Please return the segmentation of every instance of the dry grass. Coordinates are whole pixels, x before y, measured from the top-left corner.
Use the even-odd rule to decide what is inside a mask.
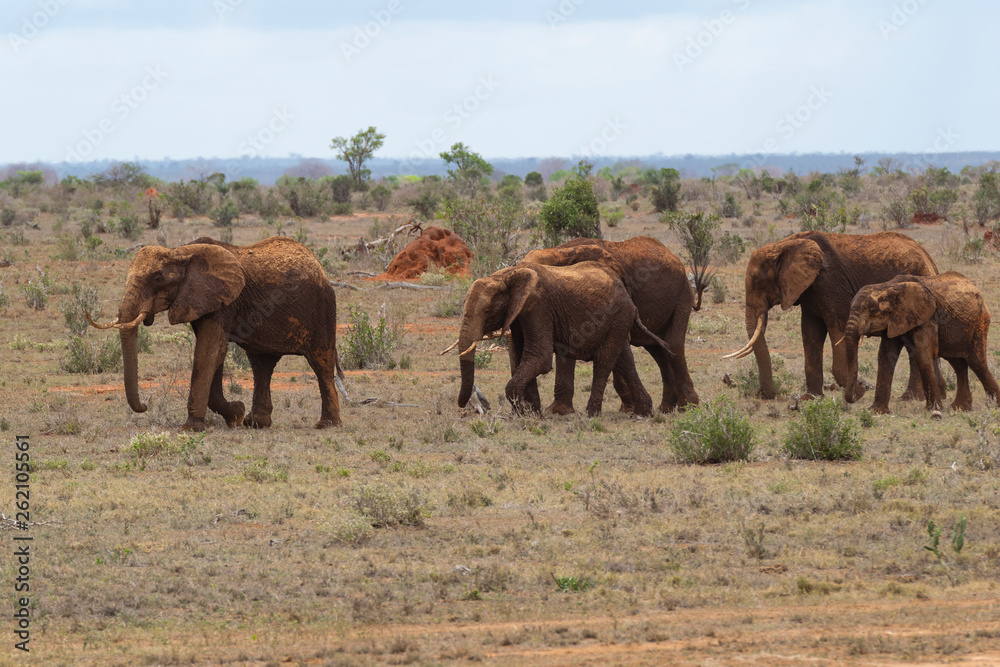
[[[342,324],[351,304],[406,313],[407,332],[398,351],[412,357],[410,370],[348,372],[351,397],[418,404],[417,408],[343,405],[344,428],[314,432],[320,394],[303,359],[282,359],[275,382],[272,430],[228,430],[217,416],[203,439],[176,432],[184,417],[192,345],[183,327],[153,326],[153,353],[140,355],[140,378],[149,384],[149,411],[137,416],[126,407],[119,374],[68,375],[59,368],[69,338],[54,294],[46,311],[31,310],[15,297],[0,318],[0,418],[9,461],[14,433],[32,436],[32,518],[60,523],[35,527],[33,658],[48,664],[434,664],[452,662],[561,664],[725,662],[738,655],[750,663],[815,660],[930,661],[1000,654],[995,612],[1000,574],[1000,511],[997,468],[983,470],[979,437],[961,414],[930,422],[921,405],[892,401],[893,413],[860,430],[865,445],[861,462],[837,463],[786,460],[781,447],[790,416],[788,398],[770,402],[741,398],[720,379],[746,363],[719,359],[743,344],[741,283],[746,257],[719,271],[730,299],[693,315],[687,357],[702,401],[727,394],[752,421],[758,439],[752,462],[696,467],[675,462],[667,443],[673,415],[638,421],[619,414],[611,387],[601,418],[516,419],[502,408],[483,425],[457,409],[458,360],[436,354],[453,340],[457,319],[434,317],[442,293],[337,290]],[[2,246],[15,265],[1,270],[7,289],[34,276],[36,262],[59,284],[96,287],[105,313],[115,311],[128,261],[52,261],[58,244],[52,219],[43,213],[26,246]],[[1000,304],[996,259],[970,266],[940,252],[941,227],[910,230],[928,247],[942,271],[957,267],[980,285],[989,304]],[[798,310],[772,314],[768,340],[797,382],[803,381]],[[357,239],[371,221],[338,219],[308,223],[311,239]],[[610,232],[615,239],[649,232],[679,251],[676,240],[652,215],[631,217]],[[476,379],[497,409],[508,373],[500,353]],[[167,236],[179,243],[209,231],[209,220],[164,221]],[[943,526],[944,564],[924,549],[930,519]],[[659,375],[649,355],[638,353],[635,360],[651,394],[659,391]],[[950,550],[951,525],[963,514],[969,522],[961,555]],[[257,241],[263,227],[236,227],[236,243]],[[577,370],[577,403],[588,387],[590,368]],[[237,369],[231,385],[250,389],[250,371]],[[561,590],[553,580],[590,582],[583,590]],[[862,346],[862,360],[874,368],[875,344]],[[369,287],[345,268],[335,279]],[[2,585],[11,585],[13,565],[4,559]],[[973,384],[977,411],[985,404],[982,388]],[[551,395],[551,374],[540,380],[543,397]],[[906,368],[899,368],[895,396],[901,394]],[[856,419],[868,400],[848,410]]]

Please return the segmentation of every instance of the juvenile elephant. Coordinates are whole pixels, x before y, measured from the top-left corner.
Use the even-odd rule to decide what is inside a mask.
[[[795,305],[801,306],[801,325],[807,393],[818,397],[823,395],[823,353],[826,337],[838,342],[844,335],[852,299],[863,286],[887,281],[901,274],[932,276],[938,273],[935,263],[923,247],[909,237],[897,232],[885,232],[867,235],[853,235],[816,232],[800,232],[780,241],[766,245],[752,253],[745,274],[745,325],[750,340],[745,347],[725,358],[741,358],[754,352],[758,366],[761,397],[768,399],[775,398],[770,357],[765,337],[770,307],[780,304],[783,311]],[[833,349],[833,376],[838,384],[845,387],[848,377],[846,358],[843,346],[834,344]],[[911,355],[909,386],[904,398],[923,398],[919,372]]]
[[[969,367],[976,374],[992,401],[1000,399],[1000,388],[988,368],[986,346],[991,316],[980,292],[966,277],[956,272],[947,272],[933,277],[902,275],[890,281],[862,288],[852,301],[844,339],[849,373],[843,396],[850,404],[863,397],[864,389],[858,382],[858,347],[861,336],[880,335],[875,399],[872,408],[875,413],[887,413],[895,362],[903,345],[912,350],[920,369],[926,396],[926,405],[934,417],[940,417],[944,392],[930,379],[934,378],[933,362],[938,357],[947,360],[955,370],[957,378],[957,394],[950,407],[956,410],[969,410],[973,406],[968,377]]]
[[[643,328],[636,309],[618,276],[604,265],[594,262],[583,262],[567,267],[553,267],[527,263],[503,269],[474,283],[467,294],[459,335],[461,383],[458,405],[463,408],[471,397],[474,381],[475,343],[496,330],[509,331],[512,377],[506,386],[505,395],[518,412],[527,408],[537,413],[541,408],[536,377],[551,370],[553,352],[572,360],[593,361],[593,384],[586,411],[590,417],[599,414],[608,377],[613,369],[628,387],[638,414],[649,415],[652,411],[652,401],[638,378],[628,340],[629,332],[636,321]]]
[[[109,324],[93,326],[119,329],[124,363],[124,382],[128,403],[135,412],[146,411],[138,392],[137,331],[139,324],[152,325],[156,314],[167,310],[170,324],[191,323],[196,339],[185,430],[204,431],[207,407],[224,417],[229,428],[241,421],[245,426],[268,427],[271,423],[270,381],[274,367],[284,354],[304,355],[318,378],[322,405],[316,429],[342,424],[334,378],[337,370],[335,293],[315,255],[301,244],[286,237],[273,237],[249,246],[234,246],[205,237],[173,249],[151,245],[139,249],[130,266],[117,318]],[[222,368],[230,340],[246,350],[254,375],[253,405],[248,416],[241,401],[228,402],[223,395]]]
[[[636,326],[631,330],[631,345],[644,347],[658,364],[663,385],[659,411],[665,412],[700,402],[685,362],[685,338],[694,300],[683,263],[659,241],[649,236],[639,236],[619,243],[587,238],[578,238],[556,247],[531,251],[523,261],[554,266],[566,266],[585,261],[598,261],[614,269],[619,275],[641,318],[651,335]],[[547,410],[559,414],[573,413],[574,373],[575,361],[557,356],[554,400]],[[635,407],[627,386],[615,372],[613,384],[623,403],[622,410],[633,411]],[[666,342],[668,350],[660,345],[661,339]]]

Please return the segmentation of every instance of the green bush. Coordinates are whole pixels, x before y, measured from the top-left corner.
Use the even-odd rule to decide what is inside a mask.
[[[167,202],[173,217],[183,220],[186,216],[197,215],[204,215],[210,210],[215,189],[211,184],[205,181],[195,180],[186,182],[182,180],[178,182],[168,184],[166,191]]]
[[[726,230],[720,238],[715,243],[715,256],[718,263],[725,265],[732,264],[739,260],[745,252],[747,244],[743,237],[738,234],[733,234]]]
[[[83,374],[96,374],[121,370],[122,364],[122,356],[119,336],[109,336],[104,338],[102,342],[92,345],[79,336],[73,334],[69,341],[67,357],[61,363],[61,367],[66,373]]]
[[[0,309],[5,308],[9,305],[9,298],[3,288],[2,281],[0,281]]]
[[[335,203],[349,203],[352,189],[352,180],[350,176],[346,175],[340,175],[329,179],[332,192],[332,198]]]
[[[92,317],[96,317],[99,298],[96,288],[88,287],[81,287],[78,282],[74,282],[71,287],[70,298],[60,303],[60,309],[64,316],[66,326],[72,335],[83,336],[89,325],[86,318],[85,312],[89,312]]]
[[[735,386],[740,396],[746,398],[760,398],[759,370],[755,358],[751,358],[750,364],[740,369],[733,378]],[[780,396],[787,395],[794,387],[794,378],[785,369],[785,363],[782,357],[772,352],[770,355],[772,368],[772,381],[776,395]]]
[[[545,242],[552,247],[566,240],[579,237],[601,238],[599,208],[592,184],[589,180],[571,179],[566,182],[564,186],[555,190],[550,198],[543,205],[539,215],[540,226],[546,237]]]
[[[385,211],[391,199],[392,192],[388,187],[380,183],[371,189],[370,194],[375,206],[378,211]]]
[[[714,402],[689,407],[675,418],[669,436],[670,446],[678,460],[688,463],[709,464],[730,461],[748,461],[754,448],[754,435],[749,418],[741,414],[734,402],[724,395]]]
[[[322,193],[316,181],[303,177],[282,176],[276,182],[276,187],[280,195],[286,200],[294,215],[298,217],[314,217],[320,214],[324,209],[324,203]]]
[[[425,509],[424,503],[417,490],[402,490],[392,489],[384,485],[364,485],[356,490],[351,500],[352,507],[369,521],[371,526],[377,528],[404,526],[423,526]]]
[[[805,401],[800,409],[801,417],[791,422],[783,444],[784,451],[792,458],[815,460],[856,460],[861,458],[863,445],[854,421],[845,417],[839,401],[835,397]]]
[[[26,284],[19,287],[24,296],[27,307],[36,310],[43,310],[47,307],[48,299],[48,295],[54,286],[53,282],[45,272],[41,272],[39,278],[33,279]]]
[[[730,192],[725,194],[723,201],[720,207],[720,213],[723,218],[738,218],[742,216],[743,212],[741,207],[735,198],[734,194]]]
[[[980,175],[977,189],[973,196],[973,206],[974,216],[979,226],[985,226],[988,222],[1000,219],[1000,181],[996,172],[988,171]]]
[[[233,222],[239,218],[239,207],[233,200],[227,197],[223,201],[220,206],[211,211],[210,217],[215,227],[232,227]]]
[[[485,276],[514,263],[518,253],[518,234],[533,225],[532,215],[518,202],[503,196],[473,199],[453,199],[446,202],[445,215],[451,220],[453,231],[460,236],[473,253],[471,272],[478,277]]]
[[[419,215],[425,219],[433,219],[441,203],[441,198],[437,184],[432,182],[430,183],[425,182],[417,196],[407,201],[407,204],[413,207]]]
[[[529,173],[525,176],[524,183],[526,186],[533,187],[544,186],[544,181],[542,176],[538,171],[534,171]]]
[[[676,211],[680,200],[681,184],[679,172],[675,169],[669,168],[661,168],[656,182],[650,185],[650,199],[655,211],[661,213],[668,211]]]
[[[390,355],[399,343],[402,332],[401,328],[396,330],[391,329],[386,319],[384,312],[379,314],[378,321],[373,327],[369,315],[359,306],[352,306],[349,315],[350,322],[345,338],[342,357],[344,369],[384,368],[393,363]]]

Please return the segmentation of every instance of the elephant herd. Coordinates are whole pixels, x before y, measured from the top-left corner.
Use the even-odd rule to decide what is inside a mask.
[[[644,347],[658,364],[662,381],[661,412],[669,412],[699,402],[685,359],[685,337],[694,300],[683,263],[658,240],[642,236],[619,242],[579,238],[554,248],[531,251],[520,263],[475,281],[468,291],[458,335],[461,382],[458,403],[464,407],[473,393],[476,342],[507,335],[511,374],[504,393],[516,412],[542,412],[536,377],[551,370],[555,355],[554,400],[545,410],[558,415],[573,412],[575,361],[593,361],[593,380],[586,413],[598,415],[609,375],[627,413],[650,415],[654,403],[638,377],[631,347]],[[833,376],[848,402],[856,402],[866,391],[858,379],[858,346],[862,336],[881,337],[873,411],[887,413],[895,362],[904,346],[910,355],[910,377],[904,398],[924,398],[932,416],[940,417],[945,389],[936,360],[945,358],[955,370],[958,387],[952,409],[971,409],[968,369],[974,372],[993,401],[1000,399],[1000,389],[988,368],[985,348],[991,316],[978,289],[955,271],[939,274],[931,257],[915,240],[896,232],[861,235],[803,232],[762,247],[751,254],[745,277],[745,316],[749,343],[727,358],[757,357],[762,398],[776,397],[766,333],[770,308],[800,306],[807,393],[823,395],[823,349],[828,336],[833,343]],[[146,410],[138,392],[137,331],[166,309],[171,324],[190,322],[196,338],[185,429],[204,430],[207,408],[222,416],[229,426],[270,427],[271,421],[270,379],[276,364],[283,355],[303,355],[317,376],[322,401],[318,428],[341,425],[337,390],[336,297],[321,265],[307,248],[286,237],[273,237],[249,246],[235,246],[204,237],[176,248],[141,247],[130,266],[117,318],[99,328],[118,328],[122,345],[126,399],[134,412]],[[241,401],[227,401],[223,393],[222,370],[229,341],[245,349],[255,378],[250,414]]]

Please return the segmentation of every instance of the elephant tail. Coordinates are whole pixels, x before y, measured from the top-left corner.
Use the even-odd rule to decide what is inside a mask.
[[[638,312],[636,312],[635,321],[636,326],[645,334],[651,338],[671,356],[675,356],[669,347],[667,343],[655,334],[653,333],[644,325]]]
[[[339,359],[335,366],[335,370],[336,374],[342,382],[346,380],[344,373],[342,369],[339,364]]]

